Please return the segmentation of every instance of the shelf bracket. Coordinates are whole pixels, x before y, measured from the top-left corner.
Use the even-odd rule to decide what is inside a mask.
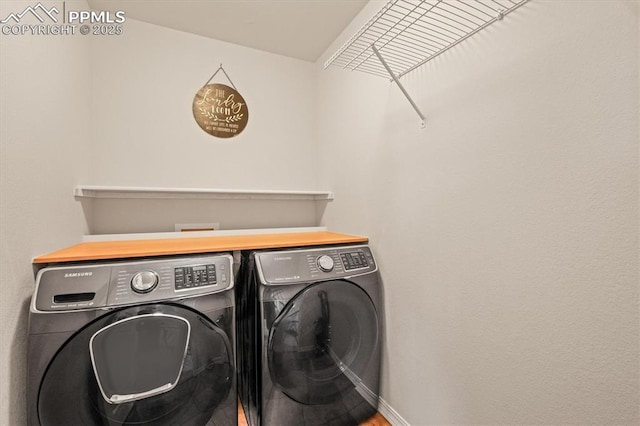
[[[409,102],[417,113],[421,120],[421,128],[425,128],[425,117],[396,76],[383,58],[376,47],[372,44],[371,48],[380,61],[387,71],[393,80],[400,89]]]

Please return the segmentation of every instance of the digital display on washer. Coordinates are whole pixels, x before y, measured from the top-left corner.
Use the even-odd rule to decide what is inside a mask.
[[[215,264],[210,264],[208,265],[201,265],[176,268],[174,269],[175,289],[178,290],[186,289],[203,286],[216,284],[216,271]]]
[[[358,269],[368,267],[368,263],[366,258],[363,252],[359,251],[350,252],[342,253],[340,255],[345,270]]]

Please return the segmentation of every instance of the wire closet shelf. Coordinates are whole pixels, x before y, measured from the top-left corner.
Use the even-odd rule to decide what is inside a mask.
[[[530,0],[391,0],[329,59],[324,64],[325,69],[331,65],[351,70],[356,70],[382,77],[397,79],[412,71],[495,22]]]

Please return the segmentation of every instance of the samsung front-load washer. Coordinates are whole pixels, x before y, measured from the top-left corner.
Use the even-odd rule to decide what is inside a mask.
[[[380,276],[370,248],[366,245],[350,245],[245,253],[237,290],[239,355],[239,392],[250,426],[267,425],[356,425],[375,414],[378,406],[382,320],[382,293]]]
[[[232,256],[224,255],[181,256],[109,262],[50,265],[38,271],[29,316],[28,357],[28,420],[30,425],[54,426],[69,425],[237,425],[237,400],[235,384],[235,340]]]

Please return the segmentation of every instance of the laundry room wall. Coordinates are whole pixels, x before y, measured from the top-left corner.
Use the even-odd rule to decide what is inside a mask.
[[[322,220],[332,230],[368,235],[378,258],[385,285],[386,323],[382,397],[395,411],[394,422],[414,424],[639,424],[639,381],[638,168],[639,122],[639,3],[631,1],[533,1],[401,79],[404,85],[426,116],[426,129],[399,89],[387,79],[320,65],[385,3],[372,1],[318,62],[318,108],[319,182],[336,193]]]
[[[314,132],[315,102],[314,67],[311,63],[215,40],[135,20],[127,19],[121,36],[94,38],[92,53],[93,77],[93,128],[92,174],[87,184],[115,186],[285,190],[314,190],[316,185],[316,156]],[[317,224],[314,202],[225,202],[136,200],[99,200],[93,202],[92,227],[95,233],[173,231],[174,223],[204,223],[219,222],[222,229],[250,227],[289,226],[311,226]],[[224,139],[211,136],[200,129],[193,117],[192,104],[195,94],[221,65],[248,104],[249,120],[246,129],[234,138]],[[220,70],[211,83],[231,84]]]
[[[0,425],[26,425],[26,347],[28,300],[33,290],[31,259],[35,256],[79,241],[86,229],[83,213],[79,204],[73,200],[73,186],[88,178],[90,145],[90,66],[89,62],[90,44],[87,38],[72,36],[4,35],[0,36],[0,108],[2,112],[0,126],[0,227],[2,231],[0,265],[0,321],[1,326],[0,363]],[[0,16],[5,17],[11,13],[18,13],[35,3],[27,1],[1,1]],[[87,10],[89,5],[84,1],[66,0],[67,7]]]

